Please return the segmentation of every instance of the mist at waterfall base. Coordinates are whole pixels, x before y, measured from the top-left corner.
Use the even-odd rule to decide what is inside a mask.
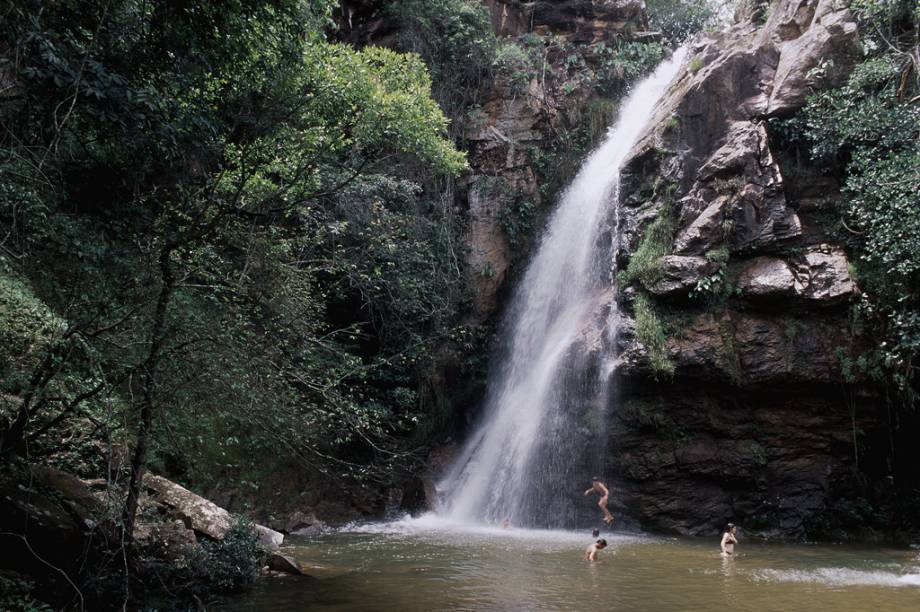
[[[595,504],[577,500],[595,473],[603,478],[607,413],[616,333],[615,260],[619,239],[619,170],[684,61],[685,49],[679,49],[649,77],[635,87],[622,106],[618,120],[563,193],[506,313],[502,332],[506,348],[490,374],[482,421],[438,487],[443,503],[439,513],[455,521],[496,523],[506,520],[519,527],[573,527],[601,515]]]

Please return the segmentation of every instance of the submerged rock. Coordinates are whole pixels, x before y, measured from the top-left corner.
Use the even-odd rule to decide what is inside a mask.
[[[267,566],[270,570],[284,573],[305,576],[309,576],[309,574],[301,563],[292,556],[276,552],[272,552],[268,559]]]

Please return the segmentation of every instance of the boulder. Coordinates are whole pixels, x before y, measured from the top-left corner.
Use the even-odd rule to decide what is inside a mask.
[[[847,300],[857,292],[857,288],[849,274],[848,261],[842,249],[824,244],[808,248],[798,263],[792,258],[792,263],[778,257],[766,256],[754,258],[743,265],[737,281],[737,286],[743,296],[752,299],[770,299],[792,297],[823,305],[835,305]]]
[[[719,197],[713,201],[686,227],[678,235],[674,244],[674,252],[681,255],[701,254],[712,248],[722,240],[722,226],[724,221],[727,198]]]
[[[808,271],[808,281],[802,289],[802,296],[810,300],[830,304],[835,304],[847,300],[857,292],[857,287],[850,275],[848,261],[844,252],[841,248],[823,244],[809,249],[804,256]]]
[[[304,535],[315,535],[327,527],[326,523],[318,518],[313,509],[296,510],[286,518],[278,518],[269,523],[273,529],[285,534]]]
[[[86,482],[71,474],[50,466],[41,466],[35,465],[28,468],[33,482],[54,491],[61,502],[69,511],[77,516],[83,522],[84,526],[90,528],[94,526],[105,509],[103,501],[90,488]]]
[[[796,292],[797,280],[790,266],[782,259],[764,256],[755,258],[744,265],[737,280],[737,287],[743,296],[761,298],[779,298],[793,296]]]
[[[142,545],[149,546],[155,546],[163,552],[168,559],[179,560],[183,559],[187,551],[198,543],[194,531],[188,528],[182,520],[176,519],[169,521],[150,521],[146,520],[140,516],[134,534],[136,541]]]
[[[77,563],[86,549],[89,527],[80,515],[75,513],[63,497],[45,487],[36,485],[27,474],[18,473],[0,477],[0,566],[13,567],[35,575],[48,571],[48,563],[70,570]]]
[[[656,295],[669,297],[686,295],[694,288],[699,280],[715,270],[715,264],[704,257],[693,256],[667,255],[659,259],[658,264],[660,271],[660,277],[653,282],[645,285],[648,290]]]
[[[191,529],[215,540],[222,540],[224,536],[231,526],[231,515],[227,511],[208,500],[160,476],[148,474],[144,479],[144,484],[155,494],[155,500],[167,507]]]
[[[782,49],[773,79],[773,86],[766,113],[771,116],[788,115],[801,107],[810,92],[822,85],[837,85],[847,78],[850,69],[862,55],[858,39],[857,25],[850,11],[835,0],[796,0],[781,2],[779,9],[772,14],[765,29],[765,35]]]
[[[255,529],[258,535],[260,545],[267,550],[273,550],[279,548],[283,542],[284,538],[283,534],[265,526],[256,524]]]
[[[215,540],[222,540],[231,526],[231,516],[229,512],[210,501],[161,476],[149,474],[144,477],[144,485],[155,494],[155,501],[167,507],[173,515],[180,519],[189,529]],[[267,527],[256,525],[260,543],[267,548],[277,548],[283,540],[283,535]]]
[[[509,30],[507,26],[496,28],[501,34],[509,31],[518,35],[533,30],[539,32],[551,32],[563,39],[573,42],[588,43],[609,39],[630,29],[635,24],[643,25],[645,21],[645,3],[641,0],[539,0],[535,2],[520,2],[516,0],[490,0],[494,24],[517,24],[517,29]]]

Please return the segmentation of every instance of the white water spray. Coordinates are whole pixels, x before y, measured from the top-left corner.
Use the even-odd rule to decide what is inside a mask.
[[[439,486],[445,495],[444,513],[453,520],[494,522],[507,519],[516,525],[560,526],[559,511],[549,506],[586,482],[558,482],[566,476],[574,476],[575,439],[602,415],[609,369],[574,366],[578,351],[572,350],[596,321],[599,305],[615,309],[613,264],[618,240],[619,168],[644,129],[658,102],[684,62],[685,52],[682,48],[632,91],[601,146],[591,154],[561,198],[514,297],[505,321],[509,356],[491,372],[482,423]],[[616,312],[610,312],[606,319],[615,320]]]

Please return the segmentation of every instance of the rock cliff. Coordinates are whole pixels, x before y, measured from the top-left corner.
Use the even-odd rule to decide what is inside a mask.
[[[769,120],[794,113],[812,90],[841,83],[860,54],[857,26],[849,12],[831,0],[781,0],[772,4],[765,25],[744,21],[723,32],[696,39],[686,70],[674,83],[624,171],[623,232],[619,268],[626,271],[619,301],[627,314],[639,305],[666,339],[657,343],[628,316],[620,337],[620,388],[607,462],[621,492],[623,509],[647,528],[691,534],[710,534],[732,519],[761,534],[791,537],[841,535],[831,517],[839,504],[869,495],[859,462],[872,453],[878,401],[868,391],[857,394],[845,378],[842,363],[864,339],[849,325],[847,305],[859,296],[844,250],[828,239],[814,210],[832,211],[839,189],[833,177],[820,176],[798,160],[784,160]],[[665,240],[650,227],[667,228]]]
[[[545,166],[566,166],[560,174],[566,180],[572,177],[581,157],[602,133],[629,78],[622,65],[611,60],[613,48],[625,41],[656,41],[657,34],[647,31],[644,0],[568,0],[525,2],[514,0],[489,0],[493,28],[506,44],[522,43],[531,57],[529,67],[526,62],[496,76],[479,110],[470,117],[461,134],[468,148],[471,171],[463,184],[470,226],[467,243],[470,282],[474,289],[474,316],[483,320],[497,312],[515,259],[525,258],[535,229],[555,196],[551,175],[560,169]]]

